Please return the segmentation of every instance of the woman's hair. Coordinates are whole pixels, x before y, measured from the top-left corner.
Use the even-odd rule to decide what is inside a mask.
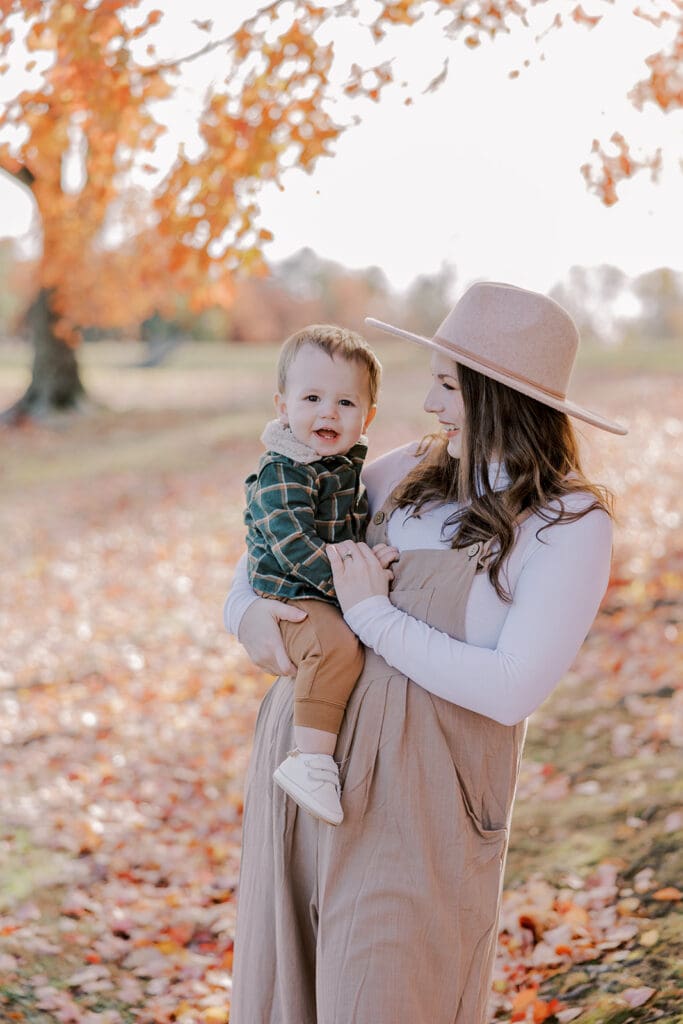
[[[413,506],[416,515],[428,503],[467,502],[464,508],[446,519],[444,526],[453,528],[452,548],[461,548],[496,537],[499,547],[488,562],[488,576],[500,598],[509,603],[512,597],[501,581],[502,567],[514,544],[517,518],[523,513],[535,513],[545,522],[539,533],[556,523],[576,521],[594,509],[601,509],[611,515],[613,498],[605,488],[588,481],[581,468],[577,439],[569,416],[471,369],[457,363],[457,371],[464,407],[461,458],[457,460],[448,455],[446,439],[438,435],[428,435],[421,444],[417,454],[427,453],[421,461],[394,490],[393,497],[399,507]],[[502,462],[510,482],[506,489],[496,491],[491,486],[490,465]],[[578,511],[567,511],[563,499],[577,492],[586,492],[594,500]]]

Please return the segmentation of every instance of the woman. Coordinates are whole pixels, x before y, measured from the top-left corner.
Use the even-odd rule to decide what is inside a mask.
[[[365,546],[346,542],[329,550],[338,598],[348,623],[367,646],[366,666],[347,709],[336,753],[342,764],[344,823],[337,828],[314,821],[273,790],[270,774],[284,753],[291,724],[291,683],[286,677],[276,681],[260,707],[247,786],[231,1024],[484,1024],[491,981],[505,854],[527,715],[537,708],[568,669],[590,627],[608,582],[611,546],[609,499],[582,475],[570,415],[618,434],[626,429],[568,401],[566,391],[578,343],[576,328],[566,312],[546,296],[503,284],[481,283],[467,291],[430,341],[376,321],[367,321],[431,349],[433,382],[424,407],[437,416],[444,435],[430,444],[395,450],[369,466],[364,476],[373,517]],[[226,608],[226,623],[259,664],[290,671],[274,626],[292,610],[268,601],[253,601],[241,569]],[[396,547],[392,584],[370,549],[379,543]]]

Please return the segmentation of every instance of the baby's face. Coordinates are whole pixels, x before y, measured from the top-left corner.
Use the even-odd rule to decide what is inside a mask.
[[[370,406],[368,376],[365,367],[359,362],[332,357],[315,346],[305,345],[298,352],[288,370],[285,392],[276,394],[275,403],[280,422],[289,426],[296,438],[310,447],[322,457],[346,453],[358,440],[374,417],[375,407]]]

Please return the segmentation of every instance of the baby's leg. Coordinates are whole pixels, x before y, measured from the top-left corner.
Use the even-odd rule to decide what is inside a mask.
[[[306,752],[333,755],[336,746],[337,738],[337,733],[294,724],[294,738],[296,746],[300,751]]]
[[[302,752],[333,754],[348,699],[363,668],[364,658],[362,645],[346,624],[338,608],[328,603],[315,600],[293,602],[307,612],[307,618],[300,623],[281,622],[281,629],[287,652],[297,668],[294,686],[294,729],[296,745]]]
[[[333,755],[348,698],[362,670],[364,657],[362,645],[346,625],[337,607],[315,600],[292,602],[305,609],[309,617],[300,623],[281,622],[281,629],[287,653],[298,669],[294,684],[294,731],[295,747],[274,773],[273,779],[305,810],[331,824],[337,825],[344,819],[340,799],[339,771]]]

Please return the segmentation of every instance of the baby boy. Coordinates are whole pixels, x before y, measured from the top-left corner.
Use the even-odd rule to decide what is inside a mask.
[[[288,337],[280,351],[275,405],[278,418],[268,423],[261,439],[266,449],[255,472],[246,479],[248,571],[252,587],[259,596],[290,602],[308,613],[303,622],[280,622],[285,648],[297,671],[294,683],[294,748],[274,772],[274,780],[307,812],[334,825],[343,821],[338,767],[332,756],[348,699],[362,670],[364,658],[361,644],[345,623],[337,605],[326,545],[363,539],[368,513],[367,500],[360,476],[368,446],[364,434],[374,417],[382,366],[360,334],[332,325],[311,325]]]

